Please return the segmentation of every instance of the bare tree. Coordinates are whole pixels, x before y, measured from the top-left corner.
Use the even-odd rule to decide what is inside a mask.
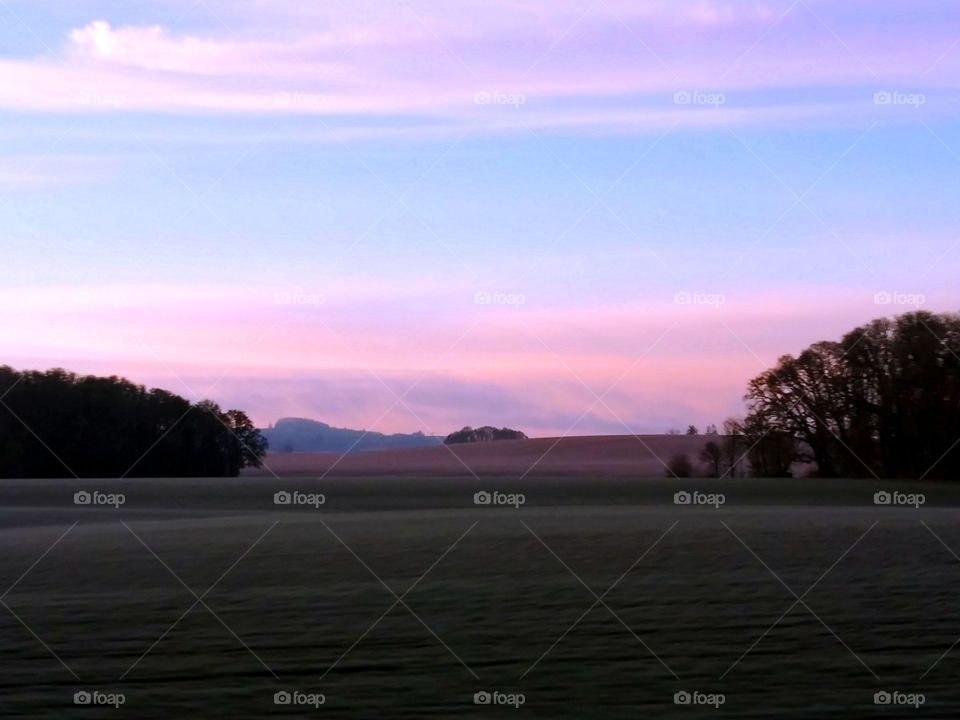
[[[717,442],[711,440],[706,443],[701,452],[699,457],[701,461],[709,466],[711,473],[713,477],[719,477],[721,473],[721,467],[723,459],[723,452],[720,446]]]
[[[727,470],[731,477],[736,477],[745,455],[747,448],[743,434],[743,422],[737,418],[729,417],[723,423],[723,437],[721,447]]]

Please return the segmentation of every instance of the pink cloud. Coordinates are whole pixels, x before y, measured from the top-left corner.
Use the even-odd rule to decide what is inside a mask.
[[[924,84],[956,91],[960,53],[933,54],[930,48],[950,45],[948,33],[936,27],[902,32],[895,43],[880,42],[892,29],[844,26],[839,40],[800,6],[781,18],[783,3],[676,2],[627,3],[611,0],[583,16],[582,3],[519,3],[505,1],[471,11],[469,21],[437,4],[423,4],[383,17],[329,9],[297,27],[269,25],[269,9],[260,36],[226,37],[174,31],[161,25],[119,26],[98,19],[67,34],[63,57],[0,60],[0,107],[57,112],[215,112],[319,115],[334,118],[410,115],[429,133],[472,125],[491,132],[537,127],[599,127],[643,132],[662,128],[823,121],[836,123],[877,112],[872,101],[873,89],[911,89],[922,75]],[[724,93],[722,106],[678,106],[672,101],[675,92]],[[827,89],[841,85],[863,86],[863,93],[810,95],[810,88]],[[348,126],[344,132],[375,135],[391,128]],[[517,14],[530,16],[530,22],[515,23]],[[519,98],[523,101],[498,103],[497,98]]]
[[[815,340],[833,338],[859,323],[884,313],[867,293],[844,292],[731,298],[720,307],[677,306],[672,298],[619,305],[503,308],[473,305],[456,287],[434,287],[437,310],[429,321],[411,320],[401,299],[409,288],[400,284],[393,299],[371,287],[344,285],[337,299],[314,304],[306,291],[295,289],[290,302],[270,287],[230,286],[201,288],[141,286],[3,289],[0,293],[0,317],[5,329],[5,362],[22,367],[66,366],[77,371],[120,373],[136,380],[251,408],[261,423],[283,415],[309,414],[332,422],[365,426],[390,406],[399,395],[423,376],[409,402],[414,414],[398,408],[379,429],[444,432],[501,408],[498,423],[521,419],[529,430],[542,434],[565,431],[560,418],[571,423],[616,381],[604,404],[593,408],[582,423],[579,432],[611,431],[620,417],[634,429],[657,430],[665,423],[718,421],[738,409],[745,382],[786,352],[796,352]],[[317,397],[298,395],[291,388],[325,388]],[[380,312],[370,314],[368,302],[375,302]],[[421,418],[426,428],[411,423],[411,417]]]

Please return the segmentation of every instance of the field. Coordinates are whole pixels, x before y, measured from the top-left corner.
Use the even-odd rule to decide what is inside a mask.
[[[922,717],[958,717],[960,696],[955,680],[960,655],[946,654],[960,634],[955,606],[960,584],[958,512],[960,493],[950,485],[901,486],[860,481],[667,479],[615,476],[517,477],[461,474],[449,477],[251,477],[238,480],[14,481],[0,487],[3,597],[0,695],[5,717],[230,717],[438,718],[511,716],[512,706],[475,706],[474,693],[497,691],[497,701],[523,703],[521,714],[537,718],[636,717],[824,718],[905,715],[873,703],[877,691],[923,693]],[[923,506],[876,507],[872,495],[880,490],[923,492]],[[74,693],[87,691],[125,700],[121,709],[74,706]],[[325,700],[322,708],[274,704],[275,693],[285,691],[298,703]],[[74,505],[78,490],[119,504]],[[721,706],[674,704],[677,692],[690,692],[697,702],[723,702]],[[676,492],[701,493],[690,505],[674,504]],[[474,494],[499,492],[490,505],[475,505]]]
[[[342,476],[398,475],[415,476],[443,476],[476,474],[480,476],[577,476],[640,477],[664,475],[664,463],[675,453],[684,453],[694,460],[709,438],[705,436],[621,435],[603,436],[550,438],[467,444],[351,454],[346,456],[339,453],[276,453],[268,455],[266,467],[248,473],[254,475],[322,475],[326,473]]]

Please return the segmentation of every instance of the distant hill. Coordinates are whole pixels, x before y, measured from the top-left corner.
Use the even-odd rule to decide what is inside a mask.
[[[490,426],[485,426],[478,428],[472,428],[468,426],[447,436],[443,442],[448,445],[463,443],[484,442],[500,440],[513,440],[528,439],[526,435],[522,432],[506,428],[497,428]]]
[[[262,430],[262,434],[268,439],[271,453],[308,452],[320,452],[351,453],[378,450],[391,450],[441,445],[442,441],[440,437],[428,436],[421,432],[409,434],[388,434],[343,428],[336,428],[320,421],[298,418],[282,418],[271,428]]]

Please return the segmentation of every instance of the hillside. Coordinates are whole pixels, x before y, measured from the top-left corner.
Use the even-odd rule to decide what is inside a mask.
[[[333,427],[325,423],[309,419],[295,418],[283,418],[272,427],[261,431],[268,441],[271,453],[313,453],[322,452],[342,454],[346,452],[355,453],[378,450],[391,450],[435,446],[442,442],[441,438],[428,436],[420,432],[409,434],[386,434],[353,429]]]
[[[642,477],[664,476],[664,463],[675,453],[685,452],[693,461],[708,438],[704,436],[626,435],[507,440],[485,443],[470,443],[353,454],[341,458],[341,453],[270,453],[264,468],[246,473],[256,475],[319,475],[327,473],[338,476],[388,475],[471,475],[519,476],[535,465],[532,475],[632,476]]]

